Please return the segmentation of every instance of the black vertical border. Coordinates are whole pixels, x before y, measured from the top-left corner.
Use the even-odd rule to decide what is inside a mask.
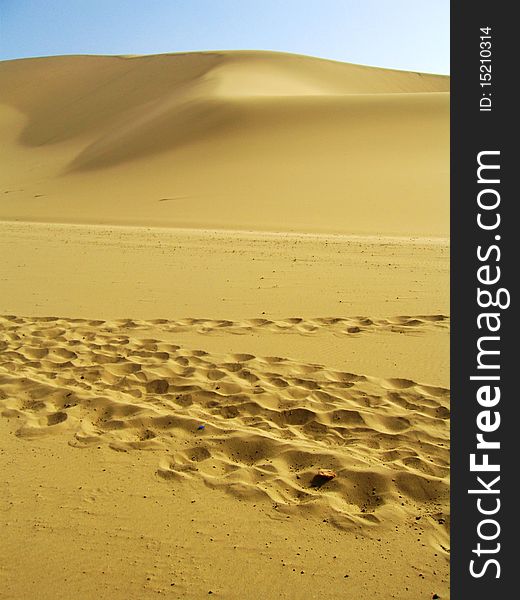
[[[520,597],[519,587],[513,579],[520,570],[516,556],[517,523],[514,513],[518,504],[516,487],[520,482],[518,462],[520,455],[520,426],[518,411],[520,400],[516,378],[520,379],[519,349],[514,344],[518,333],[516,310],[516,280],[520,271],[520,234],[515,217],[520,201],[520,192],[513,187],[520,169],[515,163],[519,154],[512,140],[519,136],[519,108],[513,111],[518,83],[519,29],[514,36],[514,3],[482,0],[458,1],[451,2],[451,318],[451,384],[452,400],[451,423],[451,599],[456,600],[498,600]],[[477,269],[481,264],[477,258],[477,245],[489,246],[498,232],[500,236],[501,258],[499,264],[501,271],[500,287],[508,288],[511,294],[511,306],[501,311],[500,350],[501,401],[498,406],[502,422],[495,438],[501,441],[501,449],[490,452],[490,457],[500,462],[500,491],[501,509],[495,517],[501,527],[500,537],[486,546],[500,542],[500,551],[488,558],[496,558],[500,564],[500,578],[495,578],[496,568],[489,568],[482,578],[470,575],[469,564],[479,541],[477,526],[483,518],[476,506],[477,496],[468,494],[475,486],[477,473],[470,473],[469,455],[476,451],[477,415],[481,409],[476,400],[476,392],[480,384],[469,380],[470,376],[477,374],[477,340],[480,334],[477,325],[477,314],[484,311],[477,306]],[[500,150],[500,205],[501,223],[499,231],[483,232],[477,225],[477,195],[482,186],[477,183],[477,154],[485,150]],[[485,88],[480,87],[480,31],[481,27],[492,27],[492,112],[480,112],[479,102]]]

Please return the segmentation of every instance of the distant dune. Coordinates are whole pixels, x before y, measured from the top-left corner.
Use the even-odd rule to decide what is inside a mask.
[[[177,54],[133,57],[73,56],[28,59],[0,62],[0,131],[2,137],[0,187],[0,219],[283,231],[307,231],[422,236],[448,236],[449,77],[381,69],[281,53],[244,51]]]

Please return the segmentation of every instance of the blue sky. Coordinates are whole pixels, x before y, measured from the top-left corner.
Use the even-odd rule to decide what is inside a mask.
[[[449,73],[449,0],[0,0],[0,59],[6,59],[63,54],[144,54],[225,49],[257,49],[285,51],[368,65],[438,73]]]

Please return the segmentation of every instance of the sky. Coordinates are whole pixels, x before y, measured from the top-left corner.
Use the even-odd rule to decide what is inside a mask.
[[[270,50],[296,53],[373,66],[443,74],[449,74],[449,0],[0,0],[0,60],[29,57],[68,54],[150,54],[207,50]]]

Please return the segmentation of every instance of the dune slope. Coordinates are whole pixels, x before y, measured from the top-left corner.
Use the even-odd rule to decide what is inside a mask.
[[[45,221],[142,224],[212,228],[447,236],[448,230],[448,145],[449,77],[379,69],[292,55],[264,52],[214,52],[133,57],[73,56],[17,60],[0,63],[0,131],[5,143],[0,158],[7,167],[0,177],[0,218]]]

